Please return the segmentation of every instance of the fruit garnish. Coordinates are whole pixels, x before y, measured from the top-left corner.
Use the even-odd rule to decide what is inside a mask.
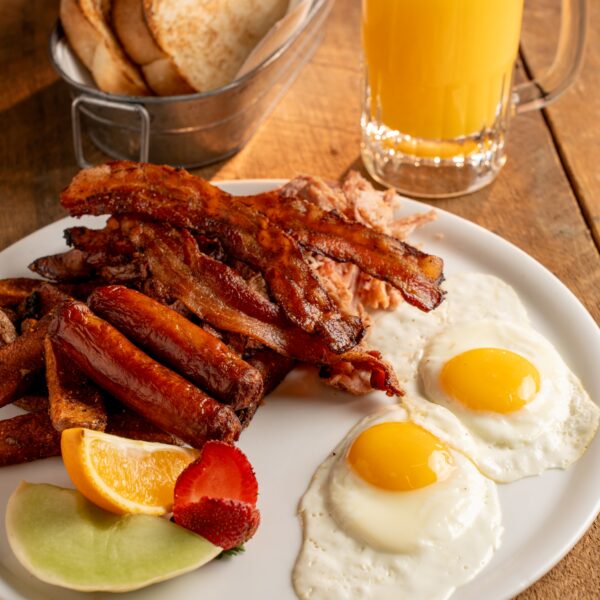
[[[203,536],[208,540],[226,550],[240,545],[253,536],[260,522],[260,512],[249,503],[229,499],[204,497],[198,501],[179,506],[175,512],[175,522],[182,526]]]
[[[66,470],[77,489],[89,500],[101,507],[117,514],[138,513],[149,515],[162,515],[172,510],[175,482],[178,476],[200,453],[196,450],[164,444],[133,440],[83,428],[73,428],[63,431],[61,438],[61,451]]]
[[[179,475],[175,488],[175,501],[179,503],[187,503],[196,501],[205,496],[240,500],[255,505],[257,500],[258,492],[258,484],[252,467],[247,458],[240,449],[224,442],[216,441],[209,441],[204,445],[198,458]]]
[[[255,533],[260,520],[260,514],[256,506],[258,486],[252,467],[244,454],[238,448],[223,442],[209,441],[204,446],[198,459],[187,467],[178,478],[175,487],[175,498],[173,513],[175,522],[199,534],[225,550],[241,545]]]
[[[16,557],[26,569],[42,581],[74,590],[124,592],[140,588],[194,570],[219,555],[222,550],[201,537],[165,519],[146,515],[114,515],[87,501],[79,492],[45,484],[33,484],[22,482],[9,498],[6,515],[6,530],[9,543]]]

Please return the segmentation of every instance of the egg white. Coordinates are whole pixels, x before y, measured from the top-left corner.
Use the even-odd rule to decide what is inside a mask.
[[[500,506],[495,485],[479,473],[472,463],[458,452],[450,450],[456,467],[448,478],[441,482],[411,492],[386,492],[364,482],[349,469],[346,462],[346,455],[352,442],[361,431],[377,423],[408,420],[408,413],[399,406],[368,417],[359,422],[317,470],[307,491],[301,501],[299,510],[303,522],[304,542],[293,573],[293,583],[299,598],[315,600],[339,600],[360,598],[387,599],[403,597],[417,599],[445,599],[459,586],[473,578],[487,563],[499,545],[502,531]]]
[[[491,318],[504,319],[514,323],[529,324],[529,320],[525,309],[514,289],[498,278],[490,275],[471,273],[450,276],[443,284],[446,294],[445,301],[433,311],[425,313],[404,302],[394,311],[379,313],[373,316],[373,325],[369,334],[369,345],[381,351],[393,365],[402,386],[410,393],[419,393],[417,369],[426,344],[442,329],[453,323],[473,321]]]
[[[458,448],[472,459],[484,474],[499,482],[508,482],[540,473],[549,468],[566,468],[582,455],[594,436],[600,421],[600,411],[550,342],[531,327],[525,308],[514,290],[495,276],[476,274],[464,274],[448,278],[444,285],[447,292],[444,311],[420,314],[407,304],[378,320],[371,341],[401,374],[401,382],[411,397],[404,403],[415,422],[426,421],[438,437]],[[508,414],[474,411],[447,397],[439,384],[439,374],[444,363],[463,351],[478,347],[495,347],[510,350],[527,358],[538,370],[541,376],[541,389],[536,398],[522,409]]]
[[[540,473],[549,468],[566,468],[582,455],[594,436],[600,417],[600,411],[565,364],[556,350],[544,337],[529,327],[503,321],[485,320],[466,324],[462,323],[445,329],[426,345],[419,369],[426,398],[451,411],[469,432],[471,439],[456,445],[473,460],[484,474],[498,482],[508,482]],[[440,385],[440,373],[445,363],[454,356],[472,348],[492,347],[510,350],[526,358],[536,367],[540,376],[541,386],[535,398],[518,410],[503,414],[486,411],[474,411],[449,397]],[[417,422],[421,419],[436,424],[436,435],[445,440],[454,439],[454,426],[450,425],[451,419],[431,411],[429,402],[416,398],[409,401],[411,414]]]

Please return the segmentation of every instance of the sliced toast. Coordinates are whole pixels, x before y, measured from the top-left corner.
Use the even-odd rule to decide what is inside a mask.
[[[287,12],[288,0],[143,0],[145,20],[158,46],[174,63],[182,77],[197,91],[201,92],[220,87],[232,81],[250,52],[273,25]]]
[[[60,18],[68,40],[74,51],[91,73],[100,90],[110,93],[128,95],[148,95],[150,91],[137,67],[127,57],[109,27],[110,0],[61,0],[60,9]]]
[[[143,0],[112,0],[112,26],[115,34],[130,58],[139,65],[144,75],[145,80],[154,93],[162,96],[188,94],[195,91],[181,75],[175,64],[160,48],[155,41],[146,22],[143,7]]]

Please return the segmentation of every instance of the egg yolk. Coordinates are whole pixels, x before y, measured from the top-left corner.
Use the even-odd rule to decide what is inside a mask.
[[[443,389],[448,395],[472,410],[508,413],[521,409],[524,405],[534,399],[540,388],[540,376],[534,365],[522,356],[508,350],[493,348],[478,348],[461,353],[445,363],[440,375],[440,382]]]
[[[394,491],[406,491],[424,487],[446,477],[449,470],[453,465],[453,460],[446,445],[428,431],[411,422],[388,422],[375,425],[365,430],[354,440],[348,454],[347,459],[352,468],[362,479],[379,488]]]

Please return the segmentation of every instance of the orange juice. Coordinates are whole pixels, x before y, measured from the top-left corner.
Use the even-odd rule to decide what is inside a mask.
[[[510,103],[512,72],[518,49],[523,4],[523,0],[363,0],[363,43],[368,73],[371,119],[411,137],[433,140],[448,140],[473,135],[493,126],[498,117],[503,117]]]

